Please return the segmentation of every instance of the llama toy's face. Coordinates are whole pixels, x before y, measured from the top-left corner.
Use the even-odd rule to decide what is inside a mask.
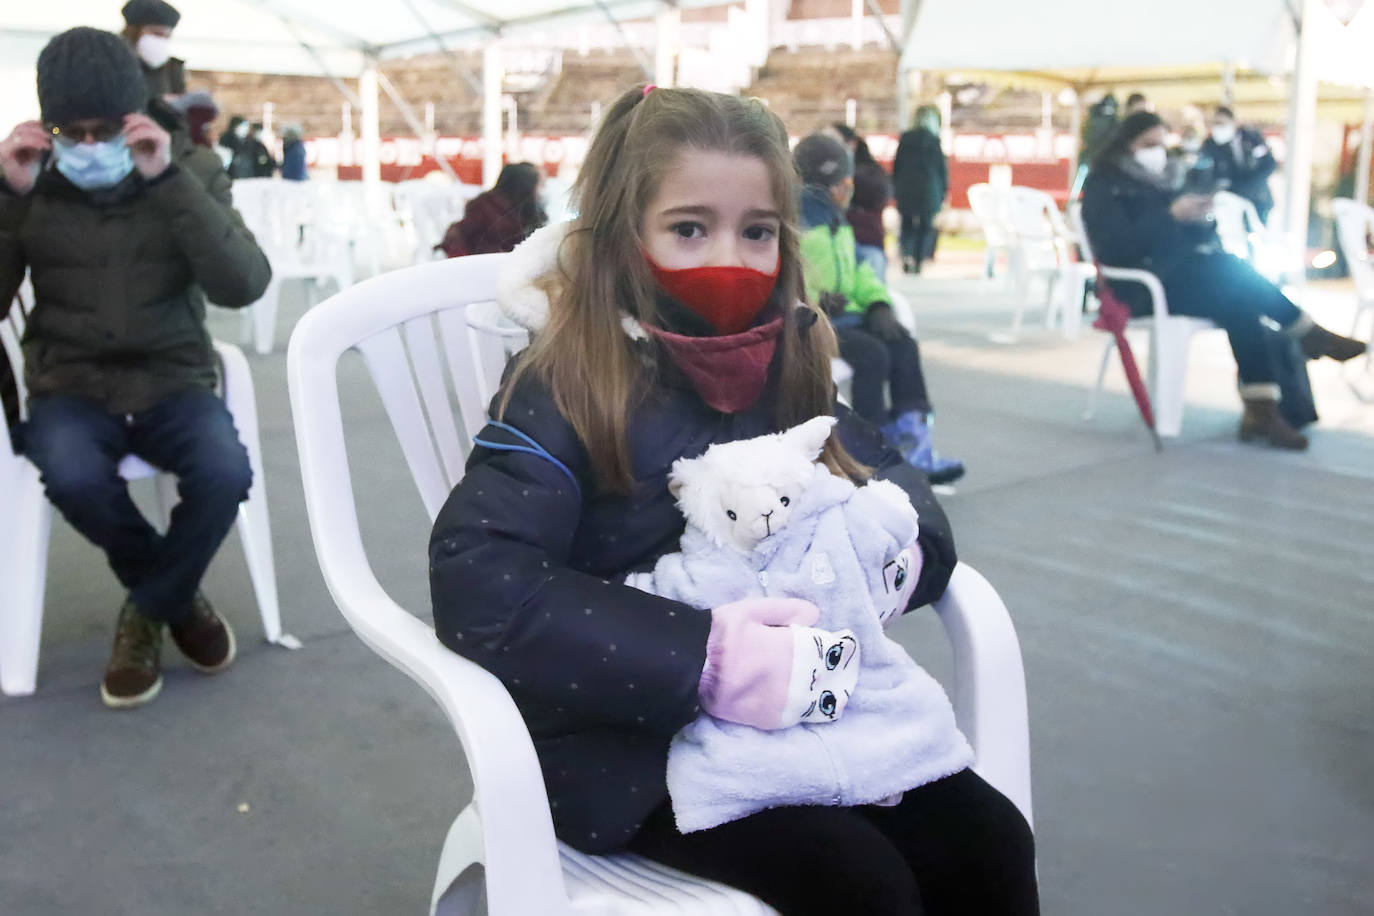
[[[687,521],[704,532],[714,543],[750,553],[763,541],[779,533],[787,525],[803,491],[814,478],[814,465],[835,421],[833,417],[819,417],[785,432],[714,445],[699,457],[675,461],[668,482]]]

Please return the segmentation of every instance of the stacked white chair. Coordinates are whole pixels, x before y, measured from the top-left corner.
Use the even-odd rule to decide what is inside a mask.
[[[492,306],[502,255],[482,255],[427,263],[360,283],[315,307],[296,325],[288,350],[288,376],[309,519],[317,556],[333,599],[357,635],[378,654],[418,682],[443,708],[459,737],[473,782],[473,797],[448,829],[431,898],[431,913],[467,913],[480,892],[472,867],[481,864],[487,910],[493,916],[572,916],[576,913],[765,916],[774,911],[741,892],[626,854],[598,857],[580,853],[555,840],[539,763],[527,730],[509,694],[494,676],[440,644],[431,626],[393,601],[376,579],[361,541],[336,374],[344,352],[359,350],[386,409],[428,516],[416,519],[417,533],[427,530],[454,485],[461,479],[469,445],[482,426],[509,352],[522,344],[524,332],[506,323]],[[959,723],[976,751],[978,771],[1031,816],[1027,714],[1021,654],[1008,613],[994,590],[972,568],[961,564],[937,610],[954,647],[953,699]]]
[[[340,289],[352,285],[354,278],[352,253],[348,237],[332,227],[337,215],[334,208],[322,206],[313,182],[289,182],[276,179],[238,179],[233,186],[233,202],[271,264],[273,277],[262,297],[243,311],[243,344],[252,343],[259,354],[269,354],[273,347],[282,285],[289,280],[304,280],[307,298],[330,280]]]
[[[1149,329],[1150,335],[1148,385],[1155,416],[1157,433],[1162,437],[1175,437],[1180,434],[1185,405],[1188,357],[1193,335],[1201,331],[1215,329],[1216,325],[1207,319],[1170,314],[1164,290],[1158,278],[1149,271],[1109,266],[1098,263],[1099,277],[1119,283],[1136,283],[1145,287],[1152,300],[1152,316],[1131,319],[1130,326]],[[1094,385],[1090,392],[1083,417],[1086,421],[1094,417],[1097,400],[1103,387],[1108,364],[1116,347],[1115,336],[1108,335]],[[1069,221],[1088,262],[1094,262],[1091,246],[1081,216],[1081,205],[1075,204],[1069,208]]]
[[[967,192],[970,207],[982,230],[986,244],[984,274],[988,279],[994,278],[999,255],[1006,254],[1010,260],[1013,237],[1010,232],[1010,216],[1008,210],[1008,197],[1006,189],[995,187],[987,183],[978,183],[970,186]]]
[[[1066,337],[1075,337],[1081,325],[1082,307],[1088,280],[1092,274],[1090,266],[1077,262],[1073,249],[1073,242],[1053,198],[1046,191],[1015,185],[1005,191],[1011,238],[1011,268],[1016,297],[1016,309],[1010,334],[1014,340],[1020,333],[1024,309],[1029,300],[1032,278],[1040,278],[1046,285],[1046,326],[1051,327],[1058,321]]]
[[[46,498],[37,467],[14,451],[7,426],[0,420],[0,500],[7,508],[6,523],[0,527],[0,662],[0,691],[8,695],[30,695],[36,686],[52,509]],[[298,639],[282,631],[254,390],[247,362],[241,351],[231,345],[215,341],[215,348],[223,366],[222,393],[249,458],[253,479],[248,499],[240,505],[238,527],[267,641],[288,648],[300,648]],[[155,481],[161,525],[165,528],[177,499],[175,479],[130,454],[119,464],[120,475],[129,482],[151,478]],[[22,353],[16,327],[23,323],[23,311],[17,303],[6,321],[0,321],[0,341],[15,372],[22,402],[25,397]]]
[[[1374,208],[1349,199],[1334,199],[1331,204],[1336,218],[1338,243],[1356,289],[1357,303],[1350,336],[1358,338],[1363,317],[1368,312],[1374,318],[1374,265],[1370,256],[1370,243],[1374,236]],[[1367,365],[1374,365],[1374,320],[1371,326],[1365,337],[1371,343],[1371,352],[1366,358]]]

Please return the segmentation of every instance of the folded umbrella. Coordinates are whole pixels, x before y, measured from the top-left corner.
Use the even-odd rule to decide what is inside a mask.
[[[1094,328],[1111,333],[1115,339],[1124,372],[1142,418],[1152,438],[1156,451],[1162,451],[1162,442],[1155,428],[1155,419],[1150,397],[1132,350],[1125,336],[1125,331],[1131,315],[1130,309],[1114,294],[1102,273],[1101,263],[1095,263],[1097,274],[1096,294],[1100,304],[1098,317],[1093,324]]]

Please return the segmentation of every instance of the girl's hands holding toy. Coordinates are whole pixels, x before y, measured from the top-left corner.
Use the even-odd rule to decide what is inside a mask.
[[[839,718],[857,681],[859,669],[859,646],[851,631],[829,632],[810,628],[819,618],[819,609],[807,600],[783,598],[752,598],[726,604],[712,610],[712,625],[707,645],[707,662],[699,687],[703,710],[717,718],[766,730],[783,728],[803,722],[823,723]]]

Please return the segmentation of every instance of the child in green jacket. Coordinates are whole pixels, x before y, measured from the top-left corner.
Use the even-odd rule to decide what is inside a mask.
[[[917,343],[895,317],[885,285],[868,264],[858,262],[853,231],[843,216],[852,192],[853,163],[845,146],[825,134],[814,134],[801,140],[793,154],[803,181],[801,248],[808,298],[826,310],[837,332],[841,357],[852,367],[852,406],[860,416],[879,427],[890,440],[899,445],[909,463],[925,472],[932,483],[949,483],[963,476],[965,468],[960,461],[940,457],[931,444],[932,409],[928,398]],[[884,400],[884,385],[890,389],[891,407]]]

